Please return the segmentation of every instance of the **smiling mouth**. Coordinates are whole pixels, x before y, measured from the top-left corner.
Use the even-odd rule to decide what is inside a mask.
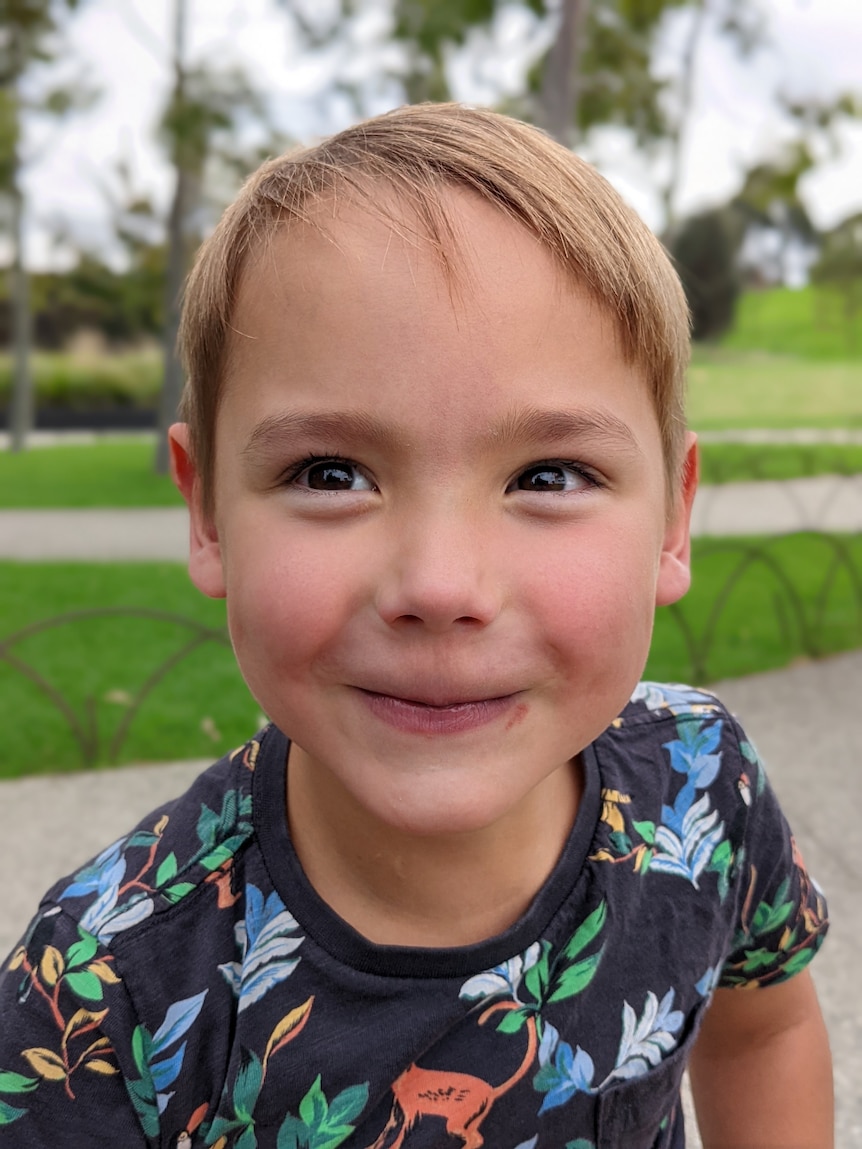
[[[518,695],[514,694],[485,698],[452,700],[444,702],[405,698],[359,688],[359,692],[374,715],[390,725],[405,732],[429,735],[466,732],[494,721],[514,706]]]

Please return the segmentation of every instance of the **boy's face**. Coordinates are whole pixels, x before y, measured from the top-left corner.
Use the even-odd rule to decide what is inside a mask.
[[[689,482],[672,519],[667,519],[662,450],[656,416],[639,370],[623,361],[611,320],[559,272],[552,258],[527,231],[469,192],[446,192],[459,238],[456,278],[448,281],[427,245],[410,243],[359,207],[341,204],[328,240],[305,226],[281,233],[249,266],[242,281],[216,438],[215,517],[210,525],[193,500],[191,576],[207,594],[227,597],[231,633],[242,673],[264,710],[294,740],[290,764],[385,825],[416,834],[480,829],[510,815],[608,726],[624,705],[641,674],[649,646],[655,605],[673,601],[687,589]],[[181,484],[190,494],[192,477],[180,428],[173,447]]]

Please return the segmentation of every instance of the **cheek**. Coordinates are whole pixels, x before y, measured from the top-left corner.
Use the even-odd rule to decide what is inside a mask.
[[[256,551],[254,563],[242,563],[242,569],[228,572],[228,622],[231,636],[243,674],[255,691],[254,680],[275,674],[302,679],[308,675],[310,661],[323,656],[341,634],[357,607],[355,593],[337,554],[306,553],[302,548],[286,548],[287,553],[274,555]]]
[[[532,580],[531,595],[534,606],[533,617],[540,618],[543,630],[550,635],[562,661],[590,659],[597,670],[617,663],[629,673],[634,665],[639,676],[651,639],[654,608],[656,565],[653,550],[635,538],[627,545],[610,547],[587,543],[544,567],[541,576]]]

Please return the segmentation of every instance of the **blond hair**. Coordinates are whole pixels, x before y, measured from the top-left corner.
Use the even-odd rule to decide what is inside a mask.
[[[597,170],[534,127],[491,111],[451,103],[407,106],[355,125],[317,145],[267,161],[251,176],[200,250],[186,288],[179,340],[187,376],[180,414],[188,422],[192,456],[199,476],[205,513],[212,515],[215,431],[234,309],[242,272],[250,256],[289,220],[321,227],[320,203],[347,195],[391,219],[393,197],[380,194],[382,185],[393,190],[397,202],[412,206],[439,258],[450,268],[452,233],[439,192],[449,186],[470,188],[530,230],[562,266],[615,320],[623,356],[643,372],[656,411],[663,445],[667,486],[671,495],[677,488],[683,459],[685,376],[689,352],[689,314],[680,282],[658,240]]]

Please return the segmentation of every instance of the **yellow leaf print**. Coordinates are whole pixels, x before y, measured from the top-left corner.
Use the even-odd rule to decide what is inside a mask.
[[[102,1059],[95,1059],[85,1062],[85,1067],[91,1071],[101,1075],[116,1075],[119,1071],[118,1067]]]
[[[11,970],[17,970],[23,963],[26,957],[26,949],[21,945],[14,953],[10,959],[8,968]]]
[[[292,1010],[282,1018],[273,1031],[267,1043],[263,1061],[265,1067],[271,1055],[295,1037],[304,1025],[312,1007],[314,999],[313,994],[301,1005]]]
[[[62,954],[53,946],[48,945],[44,952],[40,964],[40,973],[43,983],[49,987],[54,987],[64,972],[65,964]]]
[[[116,974],[109,963],[102,960],[98,960],[90,963],[87,967],[87,971],[95,975],[102,983],[113,985],[120,984],[121,979]]]
[[[33,1048],[22,1051],[22,1055],[36,1074],[46,1080],[55,1081],[65,1080],[67,1076],[67,1070],[60,1056],[48,1049],[40,1048]]]
[[[602,800],[601,820],[611,827],[612,832],[625,832],[625,823],[623,815],[619,808],[620,804],[628,804],[632,801],[630,796],[613,789],[603,789],[601,794]]]
[[[79,1009],[69,1020],[66,1026],[63,1037],[63,1042],[64,1046],[75,1031],[86,1027],[90,1029],[98,1027],[107,1015],[109,1010],[94,1012],[84,1009]]]

